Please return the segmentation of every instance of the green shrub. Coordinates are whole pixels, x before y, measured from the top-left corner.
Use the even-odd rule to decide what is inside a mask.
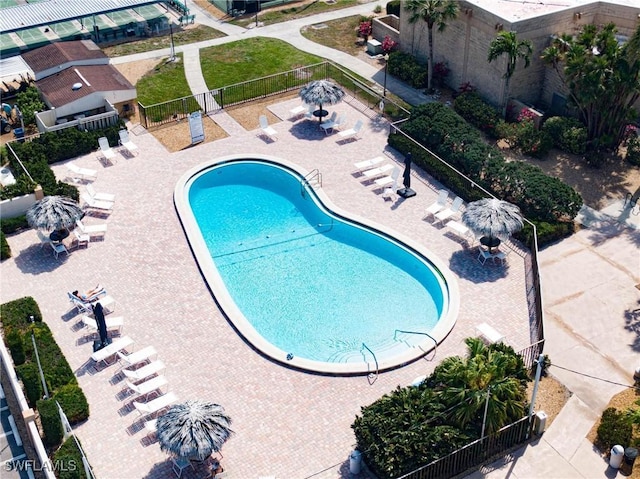
[[[550,135],[553,141],[554,146],[564,151],[571,153],[580,155],[585,153],[587,142],[587,130],[579,120],[573,118],[556,116],[547,119],[543,125],[542,130]]]
[[[77,384],[77,380],[70,366],[55,340],[47,324],[43,323],[37,323],[32,326],[40,359],[46,380],[52,394],[56,392],[63,386],[69,384]],[[28,341],[25,346],[27,356],[31,361],[35,361],[35,355],[33,349],[32,342]]]
[[[407,53],[399,51],[394,51],[389,54],[388,65],[388,73],[407,83],[416,88],[421,88],[425,86],[427,82],[427,75],[428,75],[426,66],[419,64],[415,57]]]
[[[605,452],[609,452],[612,447],[618,444],[626,447],[630,444],[632,436],[632,424],[627,415],[623,412],[619,411],[611,407],[606,409],[602,414],[600,424],[597,429],[596,444],[601,451]]]
[[[69,437],[53,455],[53,460],[58,467],[56,471],[56,477],[59,479],[86,479],[86,475],[84,469],[82,461],[82,455],[73,437]]]
[[[63,436],[63,428],[57,406],[55,401],[51,399],[37,401],[36,405],[43,431],[43,441],[44,445],[50,448],[56,447],[61,443]]]
[[[26,215],[23,215],[13,218],[2,219],[1,224],[1,231],[5,234],[11,234],[18,231],[25,229],[30,229],[26,219]]]
[[[391,15],[391,14],[395,15],[399,17],[400,16],[401,4],[401,0],[391,0],[393,1],[389,1],[386,5],[386,11],[387,15]]]
[[[13,361],[16,366],[22,365],[26,360],[24,347],[22,334],[19,329],[15,328],[10,328],[9,330],[5,329],[5,341],[8,348],[11,354]]]
[[[54,394],[53,399],[58,401],[66,415],[71,425],[76,424],[85,420],[89,417],[89,405],[86,398],[81,388],[75,384],[68,384],[63,386]]]
[[[469,92],[459,95],[454,101],[454,110],[467,121],[481,130],[495,137],[495,129],[501,116],[498,110],[484,101],[476,92]]]
[[[632,164],[640,167],[640,137],[636,136],[631,138],[627,142],[627,147],[626,160]]]
[[[538,130],[535,127],[533,120],[528,119],[517,123],[516,136],[517,134],[517,146],[524,155],[530,156],[538,158],[542,158],[546,156],[553,145],[553,140],[547,132]]]
[[[4,232],[0,231],[0,260],[4,260],[10,258],[11,256],[11,250],[9,245],[6,239]]]
[[[35,125],[35,112],[43,111],[47,109],[47,107],[41,99],[39,89],[35,86],[29,86],[26,90],[17,94],[16,101],[19,107],[23,117],[23,121],[25,125]]]
[[[5,330],[11,328],[16,328],[23,332],[27,331],[32,315],[35,322],[42,322],[42,315],[36,302],[31,296],[18,299],[0,305],[0,320]]]
[[[16,367],[16,373],[22,382],[27,400],[30,407],[36,407],[37,402],[43,398],[43,393],[44,393],[38,368],[36,363],[30,362],[31,363],[26,363]]]

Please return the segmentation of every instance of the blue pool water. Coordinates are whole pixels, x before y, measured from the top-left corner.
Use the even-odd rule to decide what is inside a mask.
[[[390,237],[336,215],[325,208],[310,187],[302,187],[300,175],[286,167],[263,161],[235,161],[212,167],[193,178],[188,188],[188,202],[207,249],[230,297],[259,336],[283,352],[312,361],[341,363],[371,361],[362,347],[363,343],[382,361],[407,349],[409,343],[423,341],[425,336],[401,333],[396,330],[431,333],[449,304],[446,285],[442,277],[429,261]]]

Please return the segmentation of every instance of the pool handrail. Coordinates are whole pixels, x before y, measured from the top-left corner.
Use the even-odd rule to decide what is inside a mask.
[[[374,359],[376,367],[375,376],[371,371],[368,375],[369,383],[372,384],[376,381],[379,375],[379,367],[377,358],[374,352],[363,342],[362,345],[361,351],[362,353],[362,349],[367,349],[372,355]],[[374,377],[373,381],[371,381],[372,376]],[[366,364],[369,364],[368,360]]]
[[[438,344],[436,340],[429,334],[424,332],[412,331],[396,329],[394,332],[394,340],[397,340],[397,334],[398,332],[403,333],[420,335],[424,335],[428,337],[434,341],[434,359],[437,353],[437,346]]]

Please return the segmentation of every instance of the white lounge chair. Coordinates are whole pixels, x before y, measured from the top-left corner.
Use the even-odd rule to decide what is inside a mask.
[[[112,202],[102,201],[96,200],[84,193],[81,193],[81,198],[84,203],[84,207],[89,209],[98,210],[102,212],[111,212],[114,203]]]
[[[459,212],[460,207],[462,206],[463,200],[461,197],[456,196],[451,205],[451,206],[439,212],[434,215],[434,220],[431,224],[436,224],[436,223],[445,221]]]
[[[395,189],[397,186],[397,181],[400,174],[400,168],[397,166],[395,166],[390,176],[384,176],[374,180],[373,184],[374,184],[376,189],[380,188],[384,188],[390,185]]]
[[[102,305],[105,314],[109,314],[115,310],[115,299],[111,296],[105,294],[105,295],[99,297],[95,297],[90,300],[83,300],[77,296],[70,292],[67,292],[68,298],[80,313],[86,313],[92,316],[93,312],[92,306],[98,302]]]
[[[358,139],[358,136],[363,126],[363,120],[358,120],[352,128],[342,131],[338,132],[339,137],[338,141],[344,141],[354,139]]]
[[[74,228],[73,233],[76,241],[77,247],[78,248],[79,248],[83,245],[87,248],[90,241],[90,236],[87,234],[81,232]]]
[[[160,360],[155,360],[135,370],[123,369],[122,372],[127,378],[134,382],[143,380],[165,369],[165,364]]]
[[[394,166],[390,164],[385,164],[381,166],[376,168],[363,171],[362,175],[365,179],[370,180],[383,176],[389,171],[393,170]]]
[[[93,198],[94,200],[98,201],[115,202],[115,195],[108,193],[97,193],[94,188],[92,184],[86,184],[85,188],[89,196]]]
[[[116,332],[119,334],[121,333],[124,323],[124,318],[121,316],[116,317],[108,316],[104,318],[107,330],[107,332]],[[89,332],[93,334],[98,332],[99,330],[97,322],[95,319],[85,314],[81,315],[81,321],[85,327]]]
[[[135,397],[142,397],[147,398],[154,393],[158,396],[157,391],[168,383],[167,379],[161,375],[147,380],[143,382],[138,384],[134,384],[129,381],[125,382],[128,389],[132,391]]]
[[[346,122],[346,115],[342,115],[336,119],[332,121],[324,122],[320,125],[325,132],[327,134],[341,128]]]
[[[269,126],[267,117],[264,115],[260,115],[259,120],[260,127],[261,131],[261,135],[266,136],[270,139],[274,141],[277,139],[277,131],[273,127]]]
[[[106,137],[99,137],[98,140],[101,155],[110,162],[116,158],[116,153],[112,150]]]
[[[50,242],[51,248],[53,249],[55,257],[58,258],[61,253],[65,253],[68,256],[69,253],[67,249],[64,244],[60,243],[58,243]]]
[[[377,167],[381,163],[385,161],[383,157],[375,157],[375,158],[358,162],[354,164],[355,168],[356,168],[356,172],[360,172]]]
[[[428,207],[426,211],[425,219],[430,216],[433,216],[445,208],[448,200],[449,192],[445,189],[441,189],[438,196],[437,200]]]
[[[81,180],[90,179],[95,179],[97,176],[97,170],[86,168],[79,167],[75,163],[71,162],[67,162],[65,165],[68,170],[74,175],[73,179],[76,180],[83,179]]]
[[[137,155],[138,149],[137,145],[134,144],[130,139],[129,135],[128,130],[124,129],[119,131],[120,145],[125,149],[132,155]]]
[[[480,336],[484,338],[490,343],[504,342],[505,336],[486,323],[482,323],[476,326],[476,330]]]
[[[105,236],[107,229],[107,224],[89,225],[84,225],[81,220],[76,220],[76,224],[82,233],[87,234],[91,237],[98,236]]]
[[[129,367],[151,358],[157,356],[157,350],[152,346],[148,346],[138,351],[125,356],[121,351],[117,355],[119,360],[124,367]]]
[[[463,224],[458,222],[454,220],[450,220],[444,225],[453,231],[460,236],[464,236],[468,243],[471,237],[473,237],[473,234],[469,228]]]
[[[97,363],[98,366],[101,362],[107,365],[114,363],[109,363],[109,359],[115,357],[118,352],[125,350],[133,345],[134,343],[133,339],[127,336],[125,336],[117,339],[110,344],[103,348],[96,351],[91,355],[91,359]]]
[[[136,409],[141,416],[146,416],[158,413],[177,401],[178,397],[172,392],[169,392],[151,401],[144,403],[133,401],[134,408]]]
[[[291,118],[298,118],[309,111],[312,111],[314,107],[315,106],[311,105],[302,104],[290,110]]]

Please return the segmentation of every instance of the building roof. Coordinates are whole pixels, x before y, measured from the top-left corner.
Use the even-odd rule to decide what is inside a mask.
[[[0,58],[0,80],[5,81],[8,83],[16,80],[20,80],[21,75],[32,78],[34,77],[34,73],[27,63],[24,60],[20,55],[7,58]]]
[[[72,102],[96,92],[131,90],[135,90],[134,86],[111,65],[93,65],[87,66],[71,67],[36,82],[37,86],[50,105],[57,108]],[[74,85],[82,85],[74,90]]]
[[[92,40],[81,40],[79,41],[73,41],[57,42],[23,53],[22,57],[32,70],[36,73],[74,61],[78,61],[101,58],[108,58]]]
[[[32,3],[3,8],[0,17],[0,33],[9,33],[36,27],[90,16],[96,14],[118,11],[161,2],[166,0],[64,0],[63,2],[52,0]]]

